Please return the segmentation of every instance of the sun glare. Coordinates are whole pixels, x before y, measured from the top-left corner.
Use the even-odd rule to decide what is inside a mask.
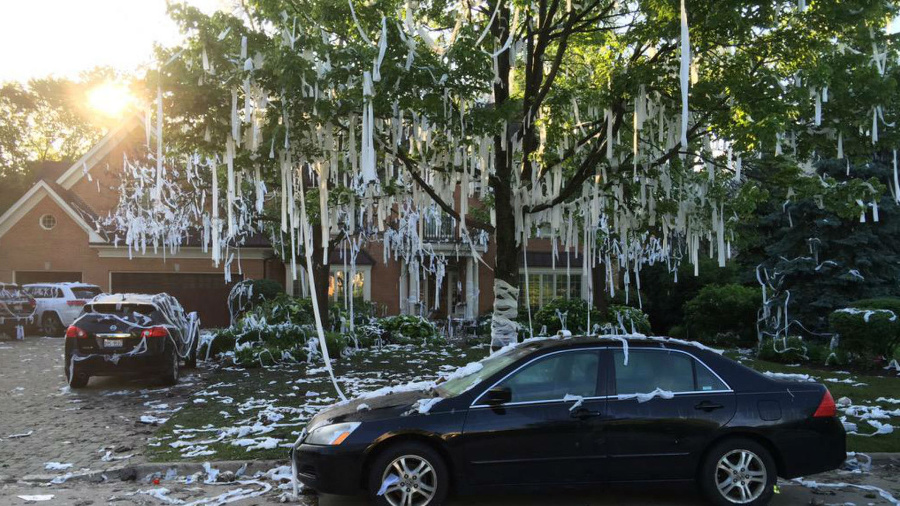
[[[113,118],[121,117],[134,103],[135,99],[126,86],[119,84],[109,82],[96,86],[87,93],[87,98],[88,106],[93,110],[105,116]]]

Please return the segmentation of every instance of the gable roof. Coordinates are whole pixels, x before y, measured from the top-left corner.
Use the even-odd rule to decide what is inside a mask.
[[[48,196],[77,224],[88,234],[91,242],[105,242],[104,238],[88,222],[93,220],[90,209],[85,205],[80,209],[79,200],[75,195],[53,183],[41,179],[0,217],[0,239],[7,232],[44,198]]]
[[[89,151],[73,164],[54,181],[58,185],[68,190],[91,170],[94,166],[111,152],[119,143],[127,138],[135,129],[144,125],[144,118],[138,114],[134,114],[127,117],[116,127],[111,130],[95,145]]]

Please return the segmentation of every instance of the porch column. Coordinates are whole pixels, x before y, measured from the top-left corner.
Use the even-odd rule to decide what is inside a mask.
[[[472,257],[466,257],[466,277],[465,281],[466,291],[466,310],[465,317],[468,319],[474,319],[478,314],[478,301],[479,297],[478,280],[478,267],[476,259]]]

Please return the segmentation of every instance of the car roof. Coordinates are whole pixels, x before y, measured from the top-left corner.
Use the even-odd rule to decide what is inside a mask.
[[[676,349],[684,351],[705,351],[721,355],[722,351],[711,348],[697,342],[677,339],[661,336],[648,336],[641,334],[618,335],[610,334],[609,335],[560,337],[561,336],[538,337],[527,339],[521,343],[517,343],[514,347],[520,347],[524,346],[535,351],[553,349],[560,349],[590,345],[599,345],[622,348],[626,346],[637,348],[659,348]]]
[[[79,282],[55,282],[53,283],[32,283],[21,286],[26,287],[94,287],[99,288],[99,286],[94,284]]]
[[[147,294],[125,293],[120,293],[116,294],[102,294],[95,297],[91,302],[91,304],[143,304],[156,305],[161,297],[167,297],[167,294]]]

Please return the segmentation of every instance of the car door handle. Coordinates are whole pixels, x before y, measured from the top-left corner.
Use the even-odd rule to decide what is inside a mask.
[[[724,408],[724,406],[720,404],[709,401],[704,401],[694,406],[696,410],[701,410],[706,412],[710,412],[715,410]]]
[[[602,413],[594,411],[591,411],[585,408],[580,408],[571,412],[571,417],[581,420],[602,416]]]

